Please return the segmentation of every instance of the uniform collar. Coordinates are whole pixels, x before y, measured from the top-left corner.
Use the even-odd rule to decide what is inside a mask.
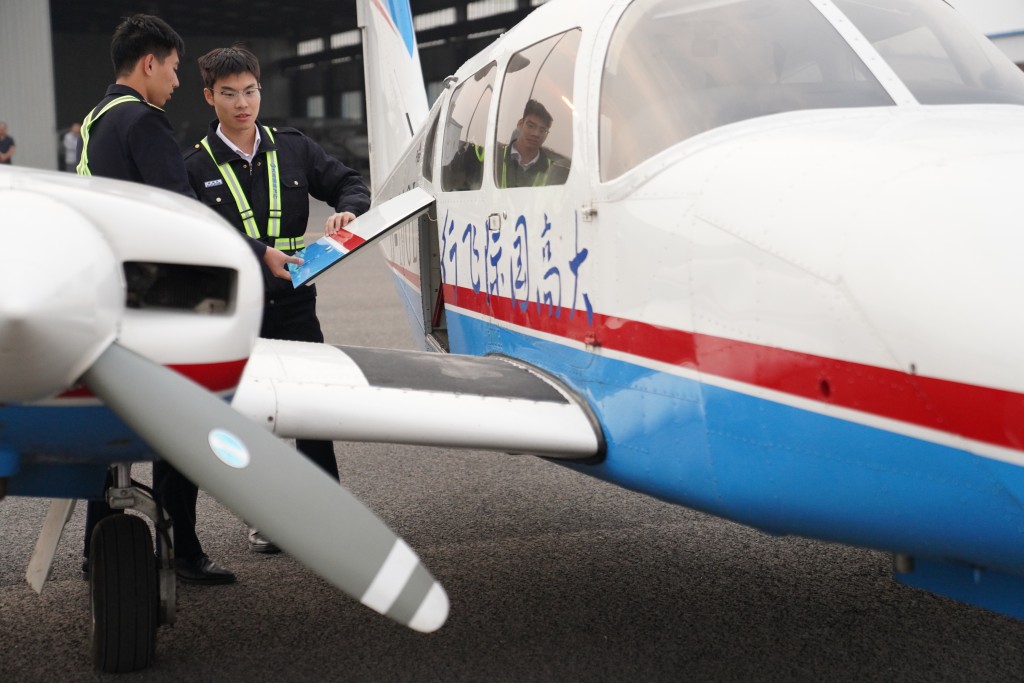
[[[129,86],[115,83],[108,86],[104,97],[118,97],[128,95],[135,97],[140,101],[149,104],[143,96],[137,91]],[[149,105],[155,108],[160,109],[154,105]]]
[[[535,167],[544,157],[544,152],[543,148],[539,149],[534,158],[527,162],[523,163],[521,154],[514,144],[510,143],[506,148],[506,155],[510,158],[518,165],[521,170],[528,171]]]
[[[252,155],[246,152],[234,143],[224,134],[222,126],[218,124],[216,131],[217,136],[234,152],[249,163],[252,163],[255,155],[259,153],[261,142],[261,128],[258,124],[255,128],[255,141]]]
[[[243,158],[218,134],[219,121],[215,119],[209,124],[206,138],[217,164],[219,165]],[[257,119],[256,124],[259,130],[259,139],[255,156],[265,152],[276,150],[277,146],[264,131],[261,122]]]

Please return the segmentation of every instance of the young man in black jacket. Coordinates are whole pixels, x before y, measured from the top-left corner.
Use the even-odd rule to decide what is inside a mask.
[[[184,49],[183,40],[165,21],[152,15],[137,14],[123,20],[116,29],[111,42],[111,55],[116,82],[108,87],[104,96],[82,122],[77,173],[135,182],[179,193],[194,198],[170,121],[162,108],[179,86],[177,72]],[[236,575],[211,560],[204,552],[195,531],[198,488],[167,462],[160,460],[153,463],[153,486],[155,498],[171,517],[174,524],[175,569],[178,577],[185,582],[204,584],[233,583]],[[90,501],[87,511],[83,571],[88,572],[89,547],[92,531],[102,518],[117,513],[104,500]],[[287,277],[285,254],[251,240],[254,252],[261,257],[265,268],[273,268],[278,277]]]
[[[330,156],[316,143],[294,128],[274,128],[261,125],[258,120],[261,98],[259,59],[250,51],[240,47],[215,49],[198,59],[206,102],[213,107],[217,117],[210,125],[206,137],[184,156],[190,185],[200,200],[220,214],[242,233],[289,254],[303,247],[309,214],[309,196],[328,203],[335,211],[326,222],[325,229],[328,234],[342,228],[370,207],[369,191],[358,173]],[[265,303],[260,337],[322,343],[324,339],[316,312],[316,286],[292,287],[291,283],[275,279],[265,272]],[[332,441],[297,440],[297,448],[337,480],[339,476]],[[277,546],[255,529],[249,529],[249,547],[256,552],[277,552]]]

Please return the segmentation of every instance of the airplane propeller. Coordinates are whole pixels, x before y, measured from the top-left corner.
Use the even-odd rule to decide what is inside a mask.
[[[359,501],[313,463],[199,385],[116,342],[125,309],[125,294],[120,262],[102,233],[82,214],[43,193],[13,190],[4,193],[11,220],[0,223],[0,239],[17,245],[31,221],[45,222],[49,228],[46,251],[11,249],[0,254],[0,302],[0,401],[26,402],[50,397],[81,381],[163,458],[241,517],[263,531],[293,557],[363,604],[422,633],[438,629],[448,617],[448,597],[410,548]]]
[[[305,457],[297,457],[293,449],[210,393],[184,377],[113,342],[83,375],[83,383],[171,464],[230,509],[269,536],[290,555],[368,607],[420,632],[431,632],[443,625],[448,613],[448,597],[407,544],[352,495]]]

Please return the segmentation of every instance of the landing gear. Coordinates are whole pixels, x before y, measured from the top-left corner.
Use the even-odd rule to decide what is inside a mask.
[[[176,585],[173,564],[173,533],[169,519],[147,491],[132,483],[128,464],[114,465],[114,486],[107,491],[107,500],[112,509],[132,509],[149,517],[163,540],[159,559],[155,555],[149,525],[141,516],[129,514],[110,515],[97,524],[90,540],[89,568],[92,651],[95,669],[105,673],[122,673],[143,669],[151,665],[154,655],[157,626],[174,622]]]
[[[93,662],[96,668],[103,673],[124,673],[149,667],[153,660],[159,609],[159,598],[156,563],[149,527],[141,517],[121,513],[107,518],[98,524],[92,536],[90,548],[90,600]]]

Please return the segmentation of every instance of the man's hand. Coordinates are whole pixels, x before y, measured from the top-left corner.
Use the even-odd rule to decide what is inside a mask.
[[[325,235],[330,236],[348,225],[352,221],[357,217],[352,212],[342,212],[331,215],[327,220],[325,226]]]
[[[303,259],[293,256],[288,256],[284,252],[268,246],[263,257],[264,262],[275,277],[291,281],[291,275],[286,266],[288,263],[299,265],[303,263]]]

